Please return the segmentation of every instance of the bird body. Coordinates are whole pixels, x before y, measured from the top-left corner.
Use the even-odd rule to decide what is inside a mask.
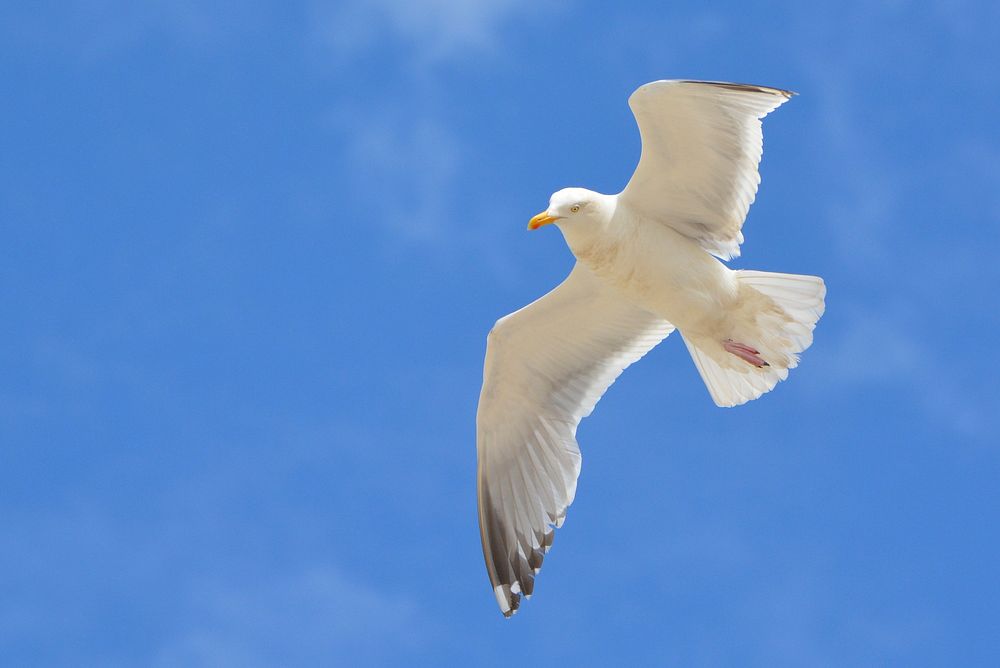
[[[812,344],[812,331],[824,309],[825,285],[820,277],[730,269],[721,262],[737,255],[743,238],[741,227],[759,183],[758,166],[762,151],[761,118],[792,96],[786,90],[717,82],[659,81],[640,87],[629,99],[643,139],[642,157],[627,187],[615,196],[569,187],[553,194],[547,209],[530,220],[529,230],[555,223],[578,261],[569,276],[550,293],[498,321],[489,334],[477,423],[479,518],[484,557],[497,601],[505,617],[517,611],[521,595],[530,596],[544,556],[575,495],[581,460],[576,428],[622,371],[678,328],[713,401],[720,406],[737,406],[768,392],[798,364],[798,355]]]
[[[601,202],[599,213],[602,219],[594,226],[554,224],[560,227],[573,255],[601,280],[620,292],[621,296],[662,317],[682,331],[699,332],[720,328],[739,290],[730,270],[703,250],[696,242],[670,227],[650,223],[624,203],[619,203],[616,195],[607,196],[580,189],[572,189],[573,200],[582,200],[591,197]]]

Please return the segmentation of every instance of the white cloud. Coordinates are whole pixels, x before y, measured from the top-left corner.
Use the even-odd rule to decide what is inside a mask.
[[[624,80],[630,80],[639,72],[649,72],[656,76],[667,76],[712,78],[712,74],[696,71],[670,72],[679,62],[704,60],[700,54],[721,44],[742,28],[734,25],[731,15],[707,7],[689,8],[675,8],[665,5],[655,16],[627,11],[616,13],[608,22],[606,42],[615,45],[603,57],[615,63]]]
[[[467,224],[459,219],[461,204],[471,193],[460,193],[462,169],[473,159],[474,146],[448,123],[448,106],[454,102],[454,84],[445,84],[445,65],[479,57],[482,69],[495,59],[502,59],[504,32],[514,25],[549,15],[562,3],[521,0],[353,0],[333,6],[314,5],[316,32],[314,41],[322,46],[319,59],[337,72],[375,52],[379,55],[391,54],[391,66],[385,69],[383,85],[367,95],[342,94],[331,117],[333,130],[343,141],[344,174],[349,174],[351,199],[369,218],[368,223],[379,225],[391,233],[390,250],[415,243],[443,251],[453,249],[456,242],[482,244],[466,226],[461,234],[449,234],[449,228]],[[501,266],[504,261],[494,259],[492,265]]]
[[[828,192],[823,218],[836,244],[840,259],[854,267],[865,266],[885,260],[890,251],[892,229],[899,226],[897,211],[901,188],[898,171],[890,168],[881,148],[878,137],[869,132],[862,120],[865,116],[864,107],[852,64],[814,53],[803,57],[802,62],[813,83],[811,88],[819,107],[819,126],[816,130],[819,136]]]
[[[813,368],[814,391],[878,391],[896,397],[895,401],[913,402],[920,406],[922,416],[949,429],[958,436],[976,441],[986,439],[997,392],[980,378],[964,379],[959,377],[953,351],[938,349],[928,338],[929,329],[921,314],[896,309],[885,303],[867,308],[842,303],[839,307],[842,328],[831,338],[825,333],[821,350],[808,350],[806,364]]]
[[[429,113],[406,113],[413,110],[405,107],[398,110],[367,113],[361,110],[336,115],[334,126],[346,144],[345,157],[352,167],[348,170],[357,202],[372,218],[365,223],[383,224],[399,241],[440,242],[450,217],[455,179],[463,157],[460,142],[453,132]]]
[[[825,551],[802,547],[795,551],[795,560],[765,573],[760,579],[761,586],[740,602],[746,607],[746,617],[756,626],[758,642],[752,649],[771,659],[766,663],[802,666],[827,666],[856,665],[874,657],[892,657],[900,653],[907,655],[933,645],[941,629],[939,621],[931,610],[915,605],[909,609],[888,614],[852,590],[850,583],[839,587],[832,584],[838,574]],[[830,616],[830,610],[844,611],[833,620]]]
[[[865,309],[844,305],[842,318],[848,324],[838,339],[824,344],[826,351],[824,357],[830,363],[823,373],[824,378],[839,384],[850,384],[896,382],[902,379],[913,379],[919,372],[925,354],[920,343],[912,334],[915,329],[906,315],[898,313],[888,313],[886,304],[877,309]]]
[[[193,0],[151,0],[136,3],[125,0],[74,0],[61,4],[56,12],[35,7],[12,11],[0,27],[0,36],[31,51],[40,51],[46,54],[67,54],[86,63],[116,56],[149,40],[164,38],[171,43],[189,46],[215,47],[228,37],[242,32],[258,22],[260,6],[253,3],[200,3]]]
[[[329,665],[331,661],[348,663],[362,657],[366,660],[404,656],[427,641],[427,626],[420,621],[416,603],[393,596],[387,596],[331,565],[319,565],[299,572],[276,577],[204,582],[200,587],[191,587],[184,629],[160,648],[154,663],[164,666],[210,666]]]
[[[432,64],[448,59],[462,57],[467,50],[495,51],[500,47],[502,29],[515,20],[542,16],[549,12],[554,3],[528,0],[350,0],[331,8],[318,7],[320,38],[342,57],[350,57],[362,52],[379,48],[384,40],[393,41],[411,51],[421,64]]]
[[[0,566],[9,577],[0,607],[0,625],[16,647],[43,642],[53,634],[66,637],[87,636],[93,640],[73,650],[58,647],[55,656],[71,657],[77,665],[133,665],[194,666],[355,665],[384,657],[391,664],[435,641],[437,625],[409,594],[373,583],[371,572],[359,574],[330,558],[275,561],[252,551],[241,557],[205,537],[233,531],[232,516],[192,519],[212,514],[220,499],[203,489],[194,489],[178,503],[155,502],[171,509],[172,517],[152,512],[154,528],[122,519],[122,513],[105,510],[88,491],[57,502],[53,509],[9,513],[0,536]],[[163,612],[149,632],[128,648],[117,645],[118,626],[93,612],[108,605],[139,617]],[[230,471],[214,477],[213,490],[227,483]]]

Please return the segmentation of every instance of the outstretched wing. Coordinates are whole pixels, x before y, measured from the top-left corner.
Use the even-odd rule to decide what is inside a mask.
[[[727,260],[738,256],[743,237],[741,228],[760,181],[758,167],[762,153],[762,131],[760,119],[789,99],[794,93],[769,87],[717,82],[666,80],[643,85],[630,96],[629,103],[639,127],[642,144],[641,158],[633,176],[619,197],[641,215],[663,223],[696,240],[707,252]]]
[[[517,610],[521,594],[531,596],[535,576],[552,541],[554,529],[562,524],[567,509],[574,498],[581,457],[575,437],[577,426],[624,369],[648,352],[674,329],[670,323],[608,292],[585,266],[578,264],[563,283],[537,301],[499,320],[489,334],[484,369],[484,380],[477,416],[478,488],[479,521],[483,550],[490,581],[503,614],[508,617]]]

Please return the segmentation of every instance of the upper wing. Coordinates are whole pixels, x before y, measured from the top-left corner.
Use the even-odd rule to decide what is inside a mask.
[[[481,539],[488,573],[502,612],[508,617],[517,610],[521,593],[531,596],[534,578],[575,493],[581,458],[575,438],[578,422],[590,413],[604,392],[626,367],[643,356],[674,329],[670,323],[609,293],[585,266],[577,264],[566,280],[542,298],[498,321],[488,336],[483,383],[477,416],[478,498]]]
[[[642,145],[641,158],[633,176],[619,197],[638,212],[671,226],[679,232],[696,240],[707,251],[723,259],[737,257],[743,238],[741,227],[760,183],[758,168],[762,152],[762,132],[760,119],[790,98],[793,93],[768,87],[716,82],[668,80],[641,85],[628,100],[639,127]]]

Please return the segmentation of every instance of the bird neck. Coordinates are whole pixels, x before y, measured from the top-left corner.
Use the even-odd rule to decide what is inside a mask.
[[[575,219],[571,222],[557,223],[569,247],[578,258],[595,247],[608,243],[614,236],[614,221],[618,198],[614,195],[600,195],[597,209],[585,218]]]

